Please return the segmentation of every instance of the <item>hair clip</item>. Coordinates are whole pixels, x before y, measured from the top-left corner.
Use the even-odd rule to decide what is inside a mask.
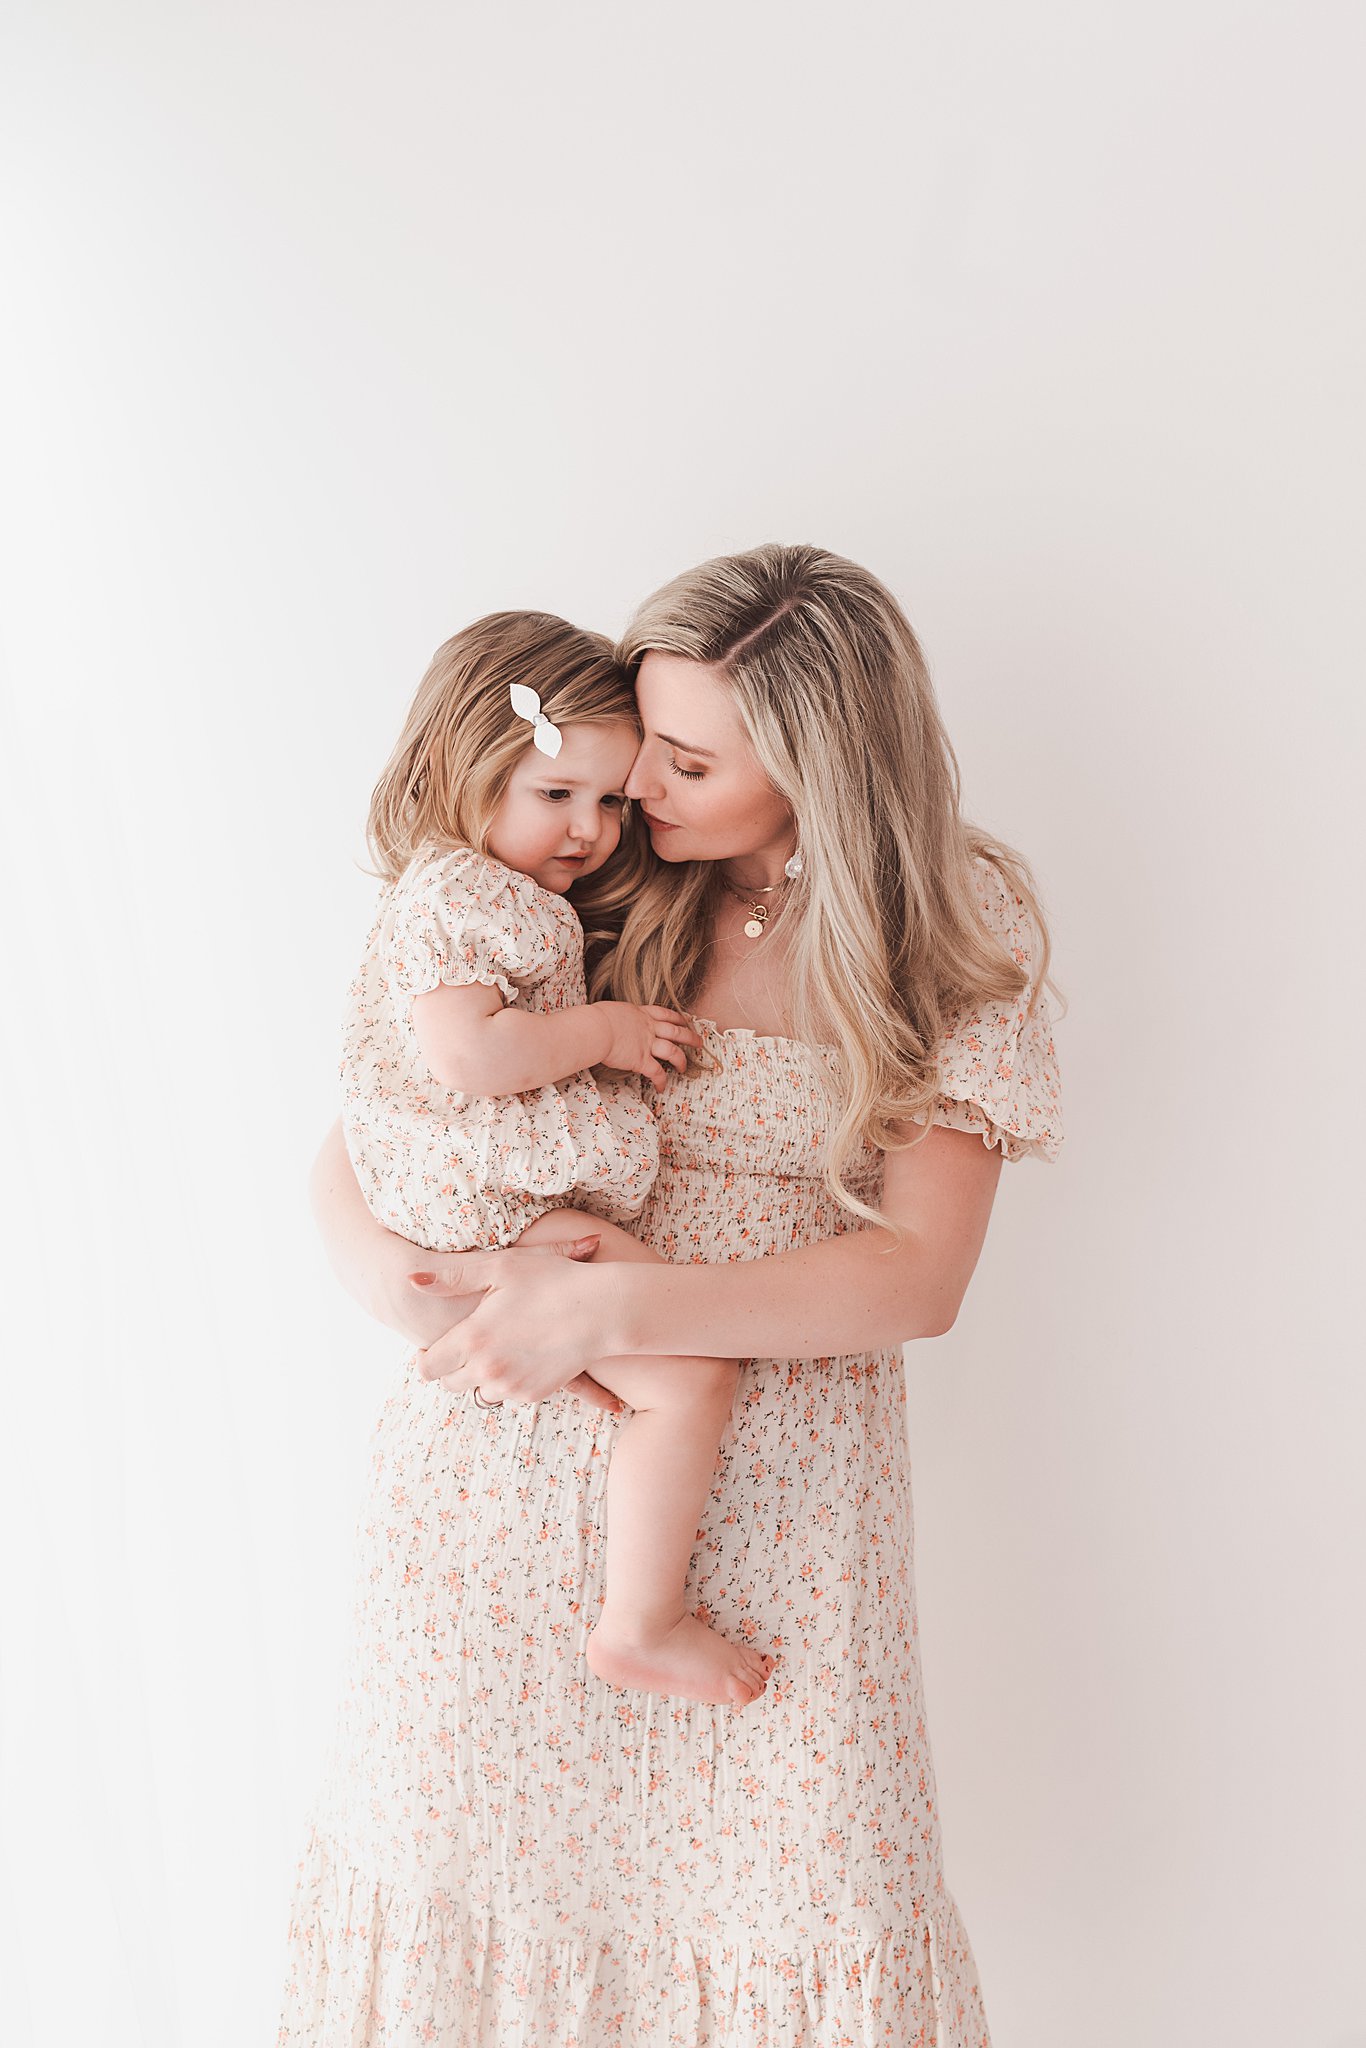
[[[533,724],[532,742],[542,753],[552,758],[557,757],[562,745],[562,735],[560,729],[542,713],[538,693],[525,684],[513,683],[509,687],[511,705],[517,715]]]

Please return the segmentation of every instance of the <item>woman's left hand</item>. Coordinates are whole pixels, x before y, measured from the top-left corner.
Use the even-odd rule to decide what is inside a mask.
[[[612,1267],[586,1265],[599,1240],[591,1235],[571,1243],[424,1256],[423,1269],[410,1275],[410,1283],[427,1294],[449,1298],[483,1295],[472,1313],[418,1354],[421,1374],[458,1394],[471,1395],[477,1385],[481,1402],[535,1403],[562,1389],[574,1390],[601,1407],[620,1408],[618,1400],[591,1378],[586,1369],[605,1353]]]

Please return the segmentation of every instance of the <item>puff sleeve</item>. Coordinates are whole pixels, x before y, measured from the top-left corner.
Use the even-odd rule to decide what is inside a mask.
[[[1037,932],[1025,906],[990,861],[977,860],[979,906],[985,923],[1030,976],[1015,1002],[1005,1006],[989,1001],[957,1018],[940,1043],[940,1093],[931,1119],[950,1128],[980,1132],[984,1145],[999,1146],[1005,1159],[1014,1161],[1031,1154],[1056,1161],[1063,1139],[1060,1075],[1047,996],[1042,992],[1032,1014],[1026,1014],[1036,983],[1033,967],[1039,952]]]
[[[582,947],[577,918],[546,919],[546,896],[500,862],[463,848],[414,862],[395,886],[386,938],[386,964],[396,988],[409,1000],[442,984],[457,986],[479,984],[498,988],[506,1002],[516,1002],[519,986],[544,979],[555,967],[563,948]]]

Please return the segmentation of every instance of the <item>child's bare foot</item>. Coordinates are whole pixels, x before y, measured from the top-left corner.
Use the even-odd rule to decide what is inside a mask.
[[[608,1683],[667,1696],[691,1698],[714,1704],[744,1706],[761,1695],[773,1667],[773,1659],[731,1642],[693,1615],[686,1615],[660,1635],[647,1639],[618,1629],[606,1615],[590,1633],[585,1654],[591,1669]]]

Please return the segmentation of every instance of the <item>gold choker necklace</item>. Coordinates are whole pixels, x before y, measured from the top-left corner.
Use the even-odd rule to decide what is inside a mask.
[[[746,937],[756,939],[763,934],[769,915],[769,906],[760,899],[780,888],[782,884],[769,885],[761,889],[741,889],[722,874],[719,878],[724,888],[738,900],[749,907],[749,915],[743,928]]]

